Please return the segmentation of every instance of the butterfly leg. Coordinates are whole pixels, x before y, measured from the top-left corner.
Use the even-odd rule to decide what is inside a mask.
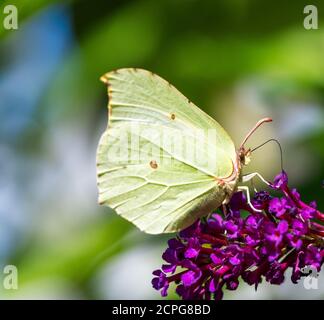
[[[255,211],[258,212],[262,212],[262,210],[257,209],[252,205],[250,195],[250,191],[248,186],[238,186],[237,189],[243,191],[245,191],[246,192],[247,202],[250,207]]]
[[[213,213],[214,212],[210,212],[206,217],[206,221],[208,221],[211,217]]]
[[[242,183],[247,182],[251,180],[256,177],[257,177],[263,182],[267,185],[269,186],[270,184],[267,180],[262,177],[258,172],[253,172],[255,173],[252,173],[245,175],[242,176]]]
[[[227,209],[226,204],[223,203],[222,206],[223,215],[226,217],[227,217]]]

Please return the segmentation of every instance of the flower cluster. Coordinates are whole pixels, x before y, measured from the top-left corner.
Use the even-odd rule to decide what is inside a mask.
[[[256,192],[251,206],[242,192],[235,193],[225,211],[211,214],[209,218],[196,221],[193,225],[179,233],[176,237],[168,241],[168,247],[162,257],[166,262],[160,269],[153,272],[152,286],[157,290],[161,290],[161,295],[166,297],[170,283],[175,283],[177,294],[184,299],[221,299],[223,295],[223,287],[233,291],[238,287],[240,278],[250,285],[257,286],[263,279],[272,284],[281,284],[284,280],[285,271],[290,267],[292,268],[291,280],[295,283],[304,275],[302,271],[305,266],[312,267],[319,271],[324,259],[324,249],[323,245],[324,227],[321,223],[324,221],[324,214],[317,210],[315,201],[308,205],[301,201],[300,196],[296,189],[291,190],[288,186],[288,179],[286,173],[282,171],[270,186],[281,193],[281,197],[273,197],[266,191]]]

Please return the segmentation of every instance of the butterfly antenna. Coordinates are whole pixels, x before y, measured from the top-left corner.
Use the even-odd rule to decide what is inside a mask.
[[[281,145],[279,141],[275,139],[270,139],[266,141],[260,145],[252,149],[251,152],[253,152],[258,149],[262,147],[268,143],[271,142],[275,142],[278,146],[280,150],[281,167],[281,171],[283,171],[283,154]]]
[[[241,150],[244,146],[246,142],[255,131],[264,123],[268,122],[272,122],[272,119],[268,117],[266,118],[264,118],[258,121],[255,126],[251,129],[244,139],[240,146],[240,148]]]

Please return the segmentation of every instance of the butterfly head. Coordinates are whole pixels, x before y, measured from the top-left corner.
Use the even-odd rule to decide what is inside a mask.
[[[248,165],[250,163],[251,159],[251,149],[245,149],[244,146],[240,148],[238,152],[239,162],[240,160],[241,165]]]
[[[273,120],[270,118],[264,118],[260,120],[256,123],[256,124],[249,132],[244,139],[240,146],[238,150],[238,158],[240,162],[241,165],[245,165],[249,164],[251,157],[251,150],[250,148],[246,149],[245,146],[246,141],[248,140],[250,136],[254,133],[256,129],[266,122],[270,122]]]

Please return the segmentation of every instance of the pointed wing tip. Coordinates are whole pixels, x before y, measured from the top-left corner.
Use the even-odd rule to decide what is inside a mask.
[[[101,81],[107,85],[109,84],[109,81],[112,75],[117,74],[124,69],[116,69],[108,72],[107,72],[104,74],[99,78],[100,80]]]
[[[99,78],[101,82],[102,81],[104,84],[108,85],[109,82],[108,73],[107,73],[103,75]]]
[[[106,73],[99,78],[100,80],[101,81],[107,85],[109,84],[109,79],[110,75],[127,72],[129,73],[132,72],[143,72],[151,75],[155,75],[154,73],[145,69],[140,68],[136,67],[133,67],[129,68],[121,68],[110,71],[111,72]]]

